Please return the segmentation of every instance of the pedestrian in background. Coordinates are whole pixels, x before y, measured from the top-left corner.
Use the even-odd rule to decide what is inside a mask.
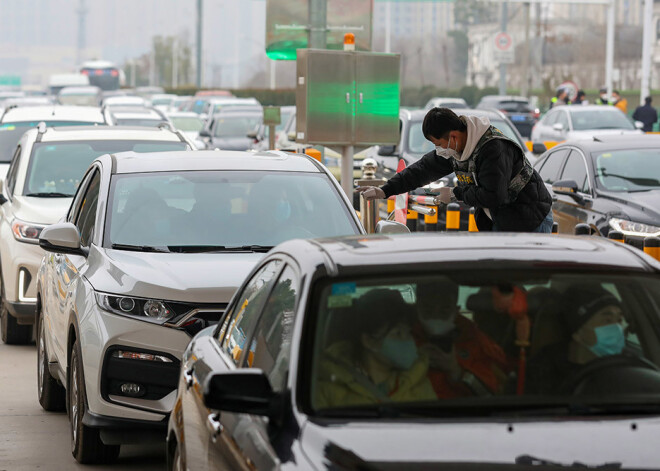
[[[613,105],[617,108],[621,110],[624,114],[627,114],[627,99],[623,98],[617,90],[614,90],[612,93]]]
[[[587,105],[589,104],[588,100],[584,97],[586,97],[584,90],[579,90],[576,97],[575,104],[580,105]]]
[[[550,109],[558,105],[570,105],[571,103],[570,99],[568,95],[568,91],[562,87],[557,90],[556,96],[551,99],[550,105]]]
[[[611,104],[607,96],[607,91],[604,87],[599,90],[599,97],[595,100],[595,104],[598,105],[609,105]]]
[[[647,96],[644,101],[644,105],[642,105],[636,108],[632,116],[634,120],[642,122],[645,126],[641,129],[645,132],[651,132],[653,129],[653,125],[658,121],[658,117],[657,110],[651,106],[652,100],[651,96]]]

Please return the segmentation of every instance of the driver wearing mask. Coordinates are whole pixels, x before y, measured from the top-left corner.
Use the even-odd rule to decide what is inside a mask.
[[[449,279],[439,279],[417,284],[417,307],[418,321],[413,331],[416,342],[422,351],[428,355],[430,360],[429,379],[438,398],[445,399],[468,396],[485,396],[503,392],[511,368],[504,352],[494,341],[479,329],[477,325],[466,317],[459,314],[458,301],[458,286]]]
[[[567,289],[564,295],[567,305],[564,311],[564,322],[569,340],[545,347],[529,365],[529,378],[530,392],[543,393],[561,392],[565,383],[569,385],[571,376],[591,361],[604,357],[621,354],[625,346],[625,335],[622,323],[623,318],[621,302],[613,295],[598,285],[586,285],[582,286],[573,286]]]

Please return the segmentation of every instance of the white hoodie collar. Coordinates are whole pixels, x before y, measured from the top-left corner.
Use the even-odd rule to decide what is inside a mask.
[[[460,119],[466,123],[467,129],[467,140],[464,148],[456,160],[460,161],[464,161],[468,159],[476,147],[477,144],[483,135],[491,126],[490,120],[486,117],[468,116],[461,116]]]

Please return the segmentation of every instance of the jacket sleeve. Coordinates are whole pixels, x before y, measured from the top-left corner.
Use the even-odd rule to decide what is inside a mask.
[[[399,194],[416,189],[453,172],[453,168],[449,160],[436,155],[434,150],[425,155],[418,161],[392,177],[381,188],[385,193],[386,197]]]
[[[484,146],[480,153],[479,161],[477,162],[476,175],[477,185],[454,188],[454,194],[457,199],[462,201],[471,206],[486,208],[497,208],[504,204],[508,196],[508,188],[512,175],[513,162],[517,152],[514,145],[500,139],[496,139]]]

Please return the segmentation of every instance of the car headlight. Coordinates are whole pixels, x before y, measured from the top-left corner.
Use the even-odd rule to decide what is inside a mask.
[[[17,241],[34,244],[38,244],[40,235],[42,231],[46,226],[22,221],[18,219],[14,219],[11,226],[14,237]]]
[[[103,310],[116,314],[161,325],[177,317],[177,313],[174,307],[170,306],[165,302],[160,300],[122,296],[110,295],[102,293],[96,293],[97,302]]]
[[[639,236],[644,237],[654,235],[660,235],[660,227],[627,220],[615,218],[610,218],[609,223],[610,227],[621,232],[625,235],[634,236]]]

